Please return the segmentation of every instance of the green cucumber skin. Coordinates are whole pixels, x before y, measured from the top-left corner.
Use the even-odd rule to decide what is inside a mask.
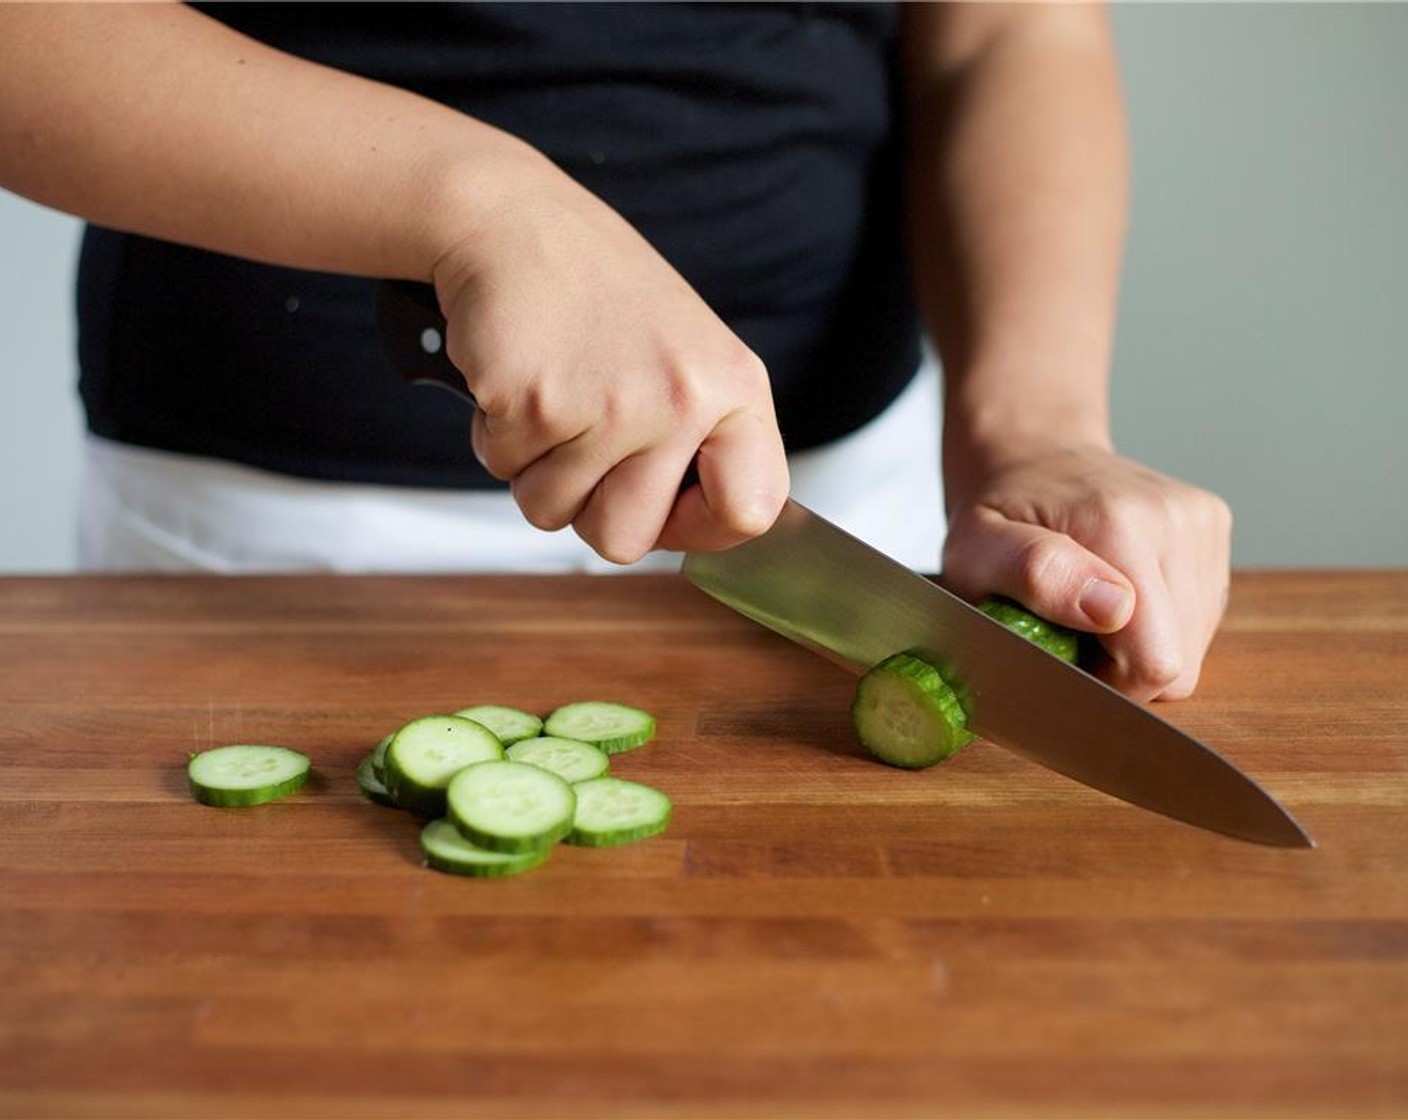
[[[1040,617],[1011,599],[999,596],[990,596],[978,604],[979,610],[1015,633],[1062,660],[1072,664],[1078,664],[1080,652],[1080,633]]]
[[[425,850],[426,865],[433,870],[462,877],[479,878],[501,878],[513,876],[539,868],[546,860],[550,850],[545,848],[528,853],[528,858],[495,865],[483,864],[477,865],[440,857],[435,853]]]
[[[373,756],[369,755],[358,766],[356,778],[360,793],[373,803],[393,808],[400,808],[384,784],[380,781],[375,773],[375,764]]]
[[[371,753],[370,758],[372,772],[378,782],[384,786],[386,781],[385,763],[387,750],[394,736],[394,732],[387,735],[381,739]]]
[[[407,780],[393,768],[387,767],[385,785],[393,804],[418,816],[429,818],[442,817],[446,811],[445,790],[422,786]]]
[[[485,832],[466,822],[450,810],[450,817],[456,828],[467,841],[486,850],[510,855],[545,852],[565,838],[572,829],[571,817],[549,832],[531,836],[505,837]]]
[[[577,828],[573,828],[564,838],[564,842],[575,846],[601,848],[618,846],[650,838],[661,834],[667,830],[671,814],[662,820],[627,830],[615,830],[609,833],[601,833]]]
[[[193,780],[189,782],[191,794],[197,802],[217,808],[246,807],[267,803],[292,794],[305,785],[312,771],[307,770],[278,784],[257,789],[221,790],[200,786]]]

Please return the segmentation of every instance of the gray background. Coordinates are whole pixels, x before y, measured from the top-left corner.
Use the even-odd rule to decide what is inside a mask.
[[[1135,198],[1116,355],[1115,433],[1122,452],[1224,494],[1237,514],[1234,562],[1241,566],[1408,565],[1408,152],[1408,5],[1172,5],[1136,4],[1115,8],[1134,139]],[[72,523],[81,426],[74,389],[71,298],[77,223],[0,193],[0,571],[61,571],[73,567]]]

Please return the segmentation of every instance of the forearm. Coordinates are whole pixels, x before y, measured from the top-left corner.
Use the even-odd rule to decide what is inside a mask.
[[[437,257],[493,214],[515,172],[547,162],[507,135],[424,98],[276,52],[180,4],[0,4],[0,184],[35,201],[106,225],[275,264],[373,276],[429,279]]]
[[[1108,368],[1126,209],[1126,142],[1116,66],[1103,11],[1083,5],[1031,6],[944,4],[907,8],[907,66],[913,134],[909,181],[913,256],[920,299],[945,368],[945,476],[961,482],[965,463],[1031,439],[1052,437],[1090,445],[1108,445]]]

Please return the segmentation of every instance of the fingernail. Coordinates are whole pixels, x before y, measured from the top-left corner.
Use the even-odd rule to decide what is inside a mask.
[[[1091,578],[1083,587],[1079,600],[1080,609],[1093,624],[1102,629],[1115,629],[1124,623],[1132,607],[1132,594],[1128,589],[1099,578]]]

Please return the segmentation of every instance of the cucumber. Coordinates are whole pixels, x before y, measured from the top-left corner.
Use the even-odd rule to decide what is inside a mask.
[[[990,596],[978,604],[978,609],[1014,632],[1028,639],[1041,648],[1063,660],[1073,664],[1079,662],[1080,634],[1075,631],[1037,616],[1013,600],[998,596]]]
[[[452,822],[444,818],[429,821],[421,833],[421,844],[429,867],[446,873],[476,877],[500,877],[518,874],[538,867],[547,859],[550,849],[545,848],[514,854],[492,851],[476,846],[464,838]]]
[[[390,807],[398,807],[384,784],[376,775],[374,755],[369,754],[359,764],[356,774],[357,785],[362,794],[374,803]]]
[[[486,727],[507,747],[518,741],[540,736],[543,726],[543,720],[535,715],[502,705],[484,704],[463,709],[455,713],[459,717],[470,719]]]
[[[480,762],[455,774],[446,791],[448,815],[465,839],[478,846],[497,852],[519,853],[545,849],[565,837],[572,827],[576,803],[573,787],[552,772],[525,763],[505,760]]]
[[[188,780],[192,795],[198,802],[219,807],[242,807],[265,803],[292,793],[305,784],[311,771],[311,760],[301,753],[282,747],[262,745],[231,745],[203,751],[192,756],[188,765]]]
[[[913,653],[898,653],[879,663],[860,678],[852,707],[852,719],[860,740],[877,759],[899,768],[918,769],[931,766],[950,758],[975,737],[966,729],[967,715],[959,694],[932,663]]]
[[[653,737],[656,729],[654,717],[647,712],[621,704],[605,701],[581,701],[560,707],[548,716],[543,729],[546,736],[570,739],[588,743],[608,754],[620,753],[642,745]]]
[[[461,717],[446,715],[423,717],[410,722],[393,734],[385,756],[385,784],[390,796],[397,805],[426,816],[437,817],[445,814],[446,789],[456,773],[474,763],[503,758],[503,749],[498,739],[482,725]]]
[[[603,776],[609,771],[609,758],[604,752],[592,745],[574,740],[550,737],[539,737],[522,740],[507,747],[505,754],[508,759],[537,766],[556,774],[571,785]]]
[[[387,735],[377,743],[370,755],[372,771],[379,782],[385,784],[385,759],[387,750],[395,733]]]
[[[611,777],[603,777],[582,782],[573,787],[577,800],[572,830],[566,835],[566,843],[595,847],[614,846],[654,836],[664,831],[670,818],[672,806],[666,794],[644,784]]]

